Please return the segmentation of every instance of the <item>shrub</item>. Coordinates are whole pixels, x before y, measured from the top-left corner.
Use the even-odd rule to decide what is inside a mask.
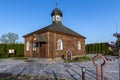
[[[10,49],[14,49],[16,52],[16,56],[19,57],[24,57],[24,44],[0,44],[0,58],[7,58],[8,56],[8,50]],[[15,55],[11,55],[11,57],[15,57]]]
[[[91,60],[91,58],[87,56],[80,56],[73,58],[73,60],[66,60],[63,62],[76,62],[87,61]]]
[[[109,47],[107,42],[103,42],[105,43],[99,43],[87,44],[86,47],[86,53],[100,53],[105,55],[106,53],[106,56],[109,52]]]
[[[80,56],[75,58],[74,57],[73,61],[84,61],[91,60],[91,58],[87,56]]]
[[[12,59],[16,60],[28,60],[28,58],[26,57],[16,57]]]

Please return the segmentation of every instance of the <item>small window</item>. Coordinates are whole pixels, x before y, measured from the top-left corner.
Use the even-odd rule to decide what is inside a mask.
[[[63,50],[63,43],[61,39],[59,39],[57,43],[57,49],[59,50]]]
[[[55,21],[55,16],[53,16],[52,21]]]
[[[56,16],[56,21],[59,21],[59,16]]]
[[[57,17],[57,20],[59,20],[59,17]]]
[[[33,42],[33,50],[36,51],[36,47],[37,47],[35,42],[34,44]]]
[[[80,40],[77,44],[77,50],[81,50],[81,45]]]
[[[29,51],[30,47],[30,45],[29,41],[27,41],[26,46],[26,51]]]
[[[56,15],[56,21],[61,21],[61,17],[58,15]]]
[[[32,40],[36,41],[38,39],[35,38]]]

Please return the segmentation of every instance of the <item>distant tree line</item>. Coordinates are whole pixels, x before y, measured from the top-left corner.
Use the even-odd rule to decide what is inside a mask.
[[[109,44],[106,42],[102,43],[98,43],[88,44],[86,46],[86,53],[98,53],[105,54],[109,54]]]

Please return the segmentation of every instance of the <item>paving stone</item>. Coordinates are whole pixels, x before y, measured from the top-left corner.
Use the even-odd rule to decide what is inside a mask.
[[[23,60],[19,60],[5,59],[0,60],[0,73],[3,73],[1,74],[0,74],[1,75],[4,73],[16,74],[16,76],[14,74],[14,78],[13,76],[14,79],[17,75],[17,80],[34,80],[49,79],[54,80],[56,78],[60,78],[68,80],[82,80],[82,76],[81,67],[86,67],[86,71],[85,76],[86,76],[86,80],[95,80],[95,75],[96,73],[95,68],[92,62],[93,61],[89,61],[70,63],[64,63],[61,59],[60,61],[58,60],[48,61],[44,59],[39,59],[35,58],[34,60],[33,58],[33,62],[27,62]],[[112,61],[107,61],[107,63],[105,67],[105,80],[119,80],[119,71],[118,60],[116,59]],[[10,76],[6,78],[12,79]],[[99,61],[98,59],[98,63],[100,63]],[[99,72],[100,74],[100,70],[99,68]],[[0,75],[0,78],[2,77]],[[30,60],[32,60],[31,58]],[[25,75],[27,76],[24,76]]]

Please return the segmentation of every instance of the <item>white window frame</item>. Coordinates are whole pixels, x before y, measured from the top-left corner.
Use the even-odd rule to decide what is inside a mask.
[[[33,46],[33,51],[36,51],[37,45],[34,41]]]
[[[61,39],[60,38],[57,42],[57,50],[63,50],[63,43]]]
[[[55,16],[53,16],[52,21],[55,21]]]
[[[61,17],[58,15],[56,15],[56,21],[61,21]]]
[[[26,51],[29,51],[30,49],[30,43],[31,42],[27,41],[26,46]]]
[[[81,43],[82,42],[78,41],[77,46],[77,50],[81,50]]]

